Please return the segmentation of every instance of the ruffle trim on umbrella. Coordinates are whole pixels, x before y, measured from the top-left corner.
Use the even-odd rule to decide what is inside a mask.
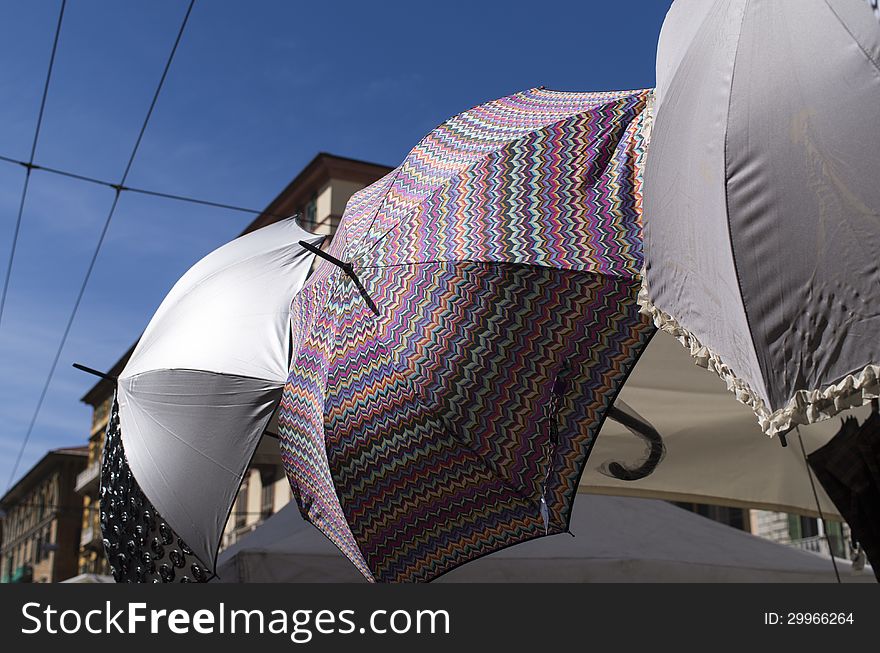
[[[655,89],[650,89],[647,96],[646,105],[643,114],[643,137],[646,143],[646,146],[649,145],[653,129],[655,118]]]
[[[798,390],[785,407],[771,412],[761,398],[723,362],[717,354],[701,343],[697,337],[686,329],[673,317],[656,306],[649,298],[643,270],[641,287],[638,296],[640,312],[651,317],[656,327],[676,338],[690,353],[697,365],[716,373],[740,402],[750,407],[757,417],[761,429],[770,436],[787,431],[799,424],[811,424],[831,417],[845,410],[863,405],[874,399],[880,398],[880,365],[868,364],[859,373],[848,375],[839,382],[820,390]]]

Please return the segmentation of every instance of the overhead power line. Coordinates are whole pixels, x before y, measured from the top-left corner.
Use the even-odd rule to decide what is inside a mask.
[[[16,220],[13,235],[2,291],[0,295],[0,325],[2,320],[18,241],[24,208],[28,192],[31,172],[42,123],[60,34],[66,4],[66,0],[62,0],[57,21],[47,73],[43,90],[35,130],[29,157],[29,166],[27,167]]]
[[[55,354],[48,374],[32,417],[13,466],[7,486],[7,491],[11,486],[46,396],[81,302],[119,201],[122,186],[124,187],[161,91],[181,40],[193,7],[195,0],[190,0],[175,40],[134,145],[120,181],[116,188],[113,200],[85,274]]]
[[[243,207],[226,203],[159,191],[128,186],[124,186],[108,181],[60,169],[35,164],[2,155],[0,155],[0,161],[25,167],[36,171],[40,171],[81,181],[105,187],[122,192],[128,192],[167,199],[234,211],[250,214],[282,218],[290,217],[290,214],[275,214],[269,213],[264,210]]]

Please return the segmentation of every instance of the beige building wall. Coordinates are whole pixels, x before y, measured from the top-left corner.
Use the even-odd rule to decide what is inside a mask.
[[[109,566],[104,555],[100,525],[100,511],[99,494],[101,461],[103,452],[104,436],[106,430],[112,403],[112,393],[103,399],[94,407],[88,445],[88,462],[85,470],[78,475],[74,490],[82,497],[82,516],[81,535],[79,543],[78,573],[109,574]]]
[[[79,500],[73,489],[77,474],[85,467],[86,453],[84,448],[56,450],[48,453],[2,498],[3,517],[2,540],[0,544],[0,578],[5,582],[59,582],[77,574],[77,554],[80,535],[81,515]]]
[[[303,226],[314,233],[332,236],[335,232],[348,201],[355,192],[362,189],[364,185],[360,183],[337,179],[331,179],[318,191],[311,204],[307,204],[303,212]],[[313,210],[315,215],[310,215]]]

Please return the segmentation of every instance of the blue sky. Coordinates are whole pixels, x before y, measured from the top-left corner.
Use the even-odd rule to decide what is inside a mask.
[[[198,0],[128,180],[130,185],[262,209],[320,150],[395,166],[425,133],[451,115],[485,101],[537,85],[566,90],[606,90],[653,87],[657,35],[669,2],[391,2],[310,2]],[[74,361],[106,369],[133,343],[174,281],[201,256],[238,234],[251,218],[242,214],[125,193],[118,208],[19,471],[19,477],[50,448],[86,443],[91,411],[78,401],[95,380],[69,367]],[[186,0],[117,3],[107,0],[68,0],[35,162],[113,181],[120,178],[186,8]],[[0,336],[0,483],[4,488],[112,199],[112,190],[37,172],[33,173]],[[60,0],[0,3],[0,156],[28,158]],[[0,162],[0,276],[6,267],[24,175],[21,167]]]

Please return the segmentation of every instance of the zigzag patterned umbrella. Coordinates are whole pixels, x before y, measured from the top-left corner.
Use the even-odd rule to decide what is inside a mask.
[[[424,138],[397,170],[351,198],[330,250],[292,304],[293,342],[291,373],[282,398],[280,428],[284,461],[302,514],[326,534],[368,579],[378,581],[426,581],[478,556],[539,536],[566,532],[578,480],[606,411],[653,330],[636,305],[641,265],[640,192],[647,92],[573,93],[534,89],[482,105],[454,117]]]

